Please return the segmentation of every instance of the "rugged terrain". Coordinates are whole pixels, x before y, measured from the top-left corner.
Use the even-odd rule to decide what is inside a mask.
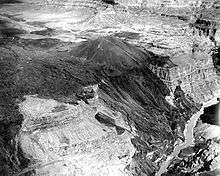
[[[12,130],[10,124],[15,123],[15,128],[11,137],[6,139],[14,142],[15,147],[20,146],[31,162],[28,169],[20,170],[19,154],[11,152],[16,159],[9,161],[9,167],[13,162],[17,167],[16,171],[12,165],[11,170],[5,169],[13,173],[24,173],[35,169],[37,175],[47,174],[52,175],[56,173],[73,172],[84,174],[110,174],[125,175],[125,169],[133,173],[142,172],[149,175],[158,169],[158,162],[172,150],[177,134],[174,130],[177,124],[184,126],[184,118],[190,118],[190,114],[183,116],[182,120],[175,122],[173,118],[181,114],[177,108],[173,107],[166,101],[165,96],[169,95],[169,90],[157,76],[153,74],[147,66],[151,61],[152,52],[146,53],[133,46],[113,37],[102,37],[97,39],[81,43],[76,46],[74,44],[69,52],[57,51],[50,48],[53,52],[34,46],[32,42],[28,44],[18,38],[17,44],[13,42],[1,47],[2,58],[1,62],[4,67],[2,82],[6,82],[10,80],[11,84],[7,83],[2,89],[2,96],[6,96],[12,104],[16,104],[17,108],[14,112],[18,116],[17,120],[5,114],[2,118],[5,124],[9,125],[9,129],[3,129],[2,134]],[[152,153],[152,158],[146,163],[146,153]],[[7,99],[3,98],[3,104],[7,105]],[[56,166],[60,171],[48,168]],[[86,164],[91,158],[91,166]],[[6,110],[2,108],[2,112],[8,111],[6,106]],[[6,146],[2,146],[5,150],[9,150]],[[85,155],[86,160],[82,162]],[[79,168],[77,172],[74,167]],[[76,159],[80,164],[75,163]]]
[[[0,161],[0,172],[4,175],[54,175],[99,176],[155,175],[164,161],[173,150],[174,146],[185,140],[183,132],[186,123],[194,113],[198,111],[203,103],[219,94],[220,80],[218,76],[219,70],[219,5],[217,1],[140,1],[136,0],[126,1],[120,0],[116,1],[36,0],[9,1],[1,0],[0,5],[0,97],[0,122],[0,146],[1,150]],[[198,146],[207,146],[207,136],[203,140],[197,141],[193,149],[193,158],[200,157],[207,147],[196,148]],[[198,172],[202,174],[218,168],[217,166],[210,169],[202,169],[201,163],[208,162],[212,159],[204,157],[198,168],[188,171],[192,174]],[[181,159],[168,168],[168,174],[177,168],[180,173],[186,173],[181,167]],[[195,136],[200,135],[204,124],[197,124]],[[205,125],[205,129],[210,129]]]

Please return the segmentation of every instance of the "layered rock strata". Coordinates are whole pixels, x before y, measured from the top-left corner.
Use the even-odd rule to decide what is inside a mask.
[[[136,0],[127,2],[122,0],[114,1],[79,1],[40,0],[36,1],[23,1],[15,5],[1,2],[0,23],[2,82],[1,93],[2,99],[2,125],[1,129],[2,137],[1,148],[3,152],[1,158],[2,172],[6,175],[21,175],[34,173],[38,175],[74,174],[79,175],[152,175],[159,169],[161,164],[172,151],[175,141],[184,140],[183,132],[186,121],[200,108],[198,104],[211,98],[215,95],[219,86],[219,80],[212,65],[211,50],[218,42],[218,21],[219,15],[217,2],[187,1],[142,1]],[[214,57],[214,66],[218,68],[218,51]],[[101,35],[118,37],[105,37],[97,40],[88,40]],[[119,38],[139,46],[138,48],[123,42]],[[24,150],[26,159],[19,146]],[[79,44],[78,41],[87,41]]]

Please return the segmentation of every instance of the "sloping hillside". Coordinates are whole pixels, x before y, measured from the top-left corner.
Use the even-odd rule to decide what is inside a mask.
[[[34,170],[39,174],[47,174],[52,175],[59,171],[54,168],[60,168],[59,174],[64,167],[59,160],[66,162],[67,158],[76,158],[77,162],[75,167],[79,167],[84,172],[91,167],[89,174],[97,174],[98,169],[104,171],[119,162],[121,167],[134,175],[141,173],[149,175],[156,172],[165,156],[172,151],[173,145],[179,132],[175,130],[177,126],[184,126],[185,122],[193,111],[187,116],[177,108],[170,105],[164,98],[169,95],[169,90],[161,80],[148,69],[149,63],[161,64],[160,59],[150,52],[144,51],[117,38],[109,37],[103,37],[77,44],[61,44],[69,47],[68,51],[58,50],[60,44],[45,48],[41,45],[35,46],[34,42],[27,43],[28,41],[21,40],[10,42],[1,47],[2,82],[7,83],[7,87],[1,86],[2,103],[1,107],[2,113],[1,121],[7,128],[1,128],[2,140],[15,141],[7,146],[1,147],[15,155],[13,160],[5,162],[3,172],[7,175],[14,173],[24,174]],[[81,144],[86,145],[91,140],[91,146],[97,153],[91,158],[89,152],[75,153],[71,150],[83,150]],[[108,157],[107,161],[100,161],[97,157],[104,152]],[[84,156],[94,161],[89,164],[85,161],[77,158]],[[96,147],[98,141],[103,143],[100,149]],[[65,144],[67,154],[61,153]],[[119,140],[119,143],[112,142],[112,138]],[[19,153],[12,147],[19,147]],[[20,160],[24,160],[26,164],[21,165]],[[119,158],[112,160],[111,155]],[[126,164],[122,164],[125,155]],[[13,118],[9,113],[14,113]],[[152,157],[147,157],[150,152]],[[10,137],[4,137],[11,133]],[[21,148],[25,154],[21,154]],[[49,144],[52,139],[53,145]],[[12,105],[14,109],[9,110]],[[103,163],[107,165],[98,166]],[[29,159],[25,160],[24,155]],[[154,60],[154,55],[158,62]],[[4,158],[9,158],[6,154]],[[16,121],[14,117],[18,117]]]

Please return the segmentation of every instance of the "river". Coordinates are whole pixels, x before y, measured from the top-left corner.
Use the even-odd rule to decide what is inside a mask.
[[[171,155],[168,156],[166,160],[162,164],[159,171],[154,175],[156,176],[160,176],[167,171],[167,168],[174,157],[175,157],[179,154],[180,150],[181,150],[187,147],[195,145],[194,144],[194,135],[193,135],[195,124],[196,126],[197,121],[199,118],[204,112],[204,108],[218,103],[216,96],[215,98],[211,99],[211,100],[204,103],[203,104],[202,108],[190,118],[190,119],[187,123],[184,130],[185,141],[181,143],[176,146],[175,146],[174,150]]]

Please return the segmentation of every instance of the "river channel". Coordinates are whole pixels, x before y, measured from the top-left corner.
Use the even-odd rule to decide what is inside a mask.
[[[172,160],[174,158],[179,154],[180,150],[184,149],[185,148],[190,146],[194,146],[194,137],[193,132],[194,134],[194,128],[196,125],[197,121],[199,118],[204,112],[204,108],[218,103],[217,98],[215,97],[207,102],[203,103],[203,105],[201,109],[191,117],[189,121],[187,123],[184,130],[185,141],[176,145],[172,154],[167,157],[166,161],[163,162],[161,166],[159,171],[157,172],[155,176],[160,176],[167,171],[167,168]]]

